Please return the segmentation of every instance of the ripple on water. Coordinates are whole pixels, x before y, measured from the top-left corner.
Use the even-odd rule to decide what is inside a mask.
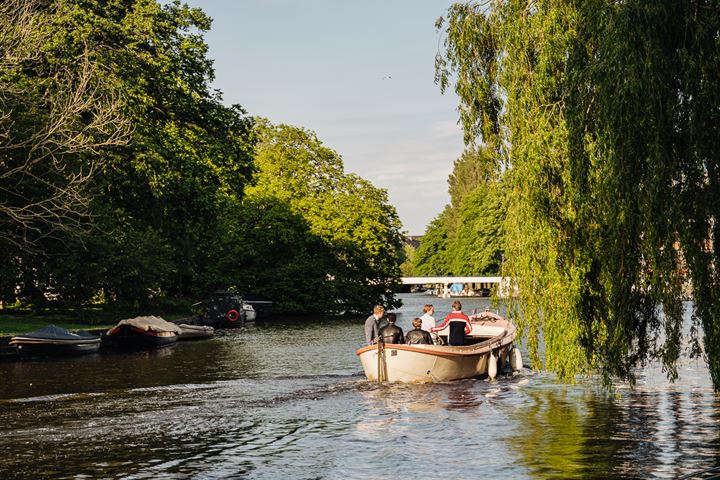
[[[694,360],[680,363],[680,381],[670,385],[657,368],[640,369],[636,386],[619,384],[614,392],[604,392],[595,378],[583,379],[574,385],[559,385],[552,376],[528,371],[496,381],[470,380],[433,385],[380,385],[365,381],[354,351],[362,341],[363,318],[302,323],[287,319],[275,324],[260,324],[228,333],[210,341],[183,344],[162,354],[102,355],[80,360],[42,361],[0,365],[0,478],[396,478],[411,475],[417,478],[670,478],[717,464],[720,453],[720,403],[710,387],[706,368]],[[440,317],[450,301],[407,295],[398,323],[405,329],[426,301],[435,303]]]

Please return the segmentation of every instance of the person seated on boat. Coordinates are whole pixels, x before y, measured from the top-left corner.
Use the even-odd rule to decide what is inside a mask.
[[[370,345],[376,343],[381,325],[381,322],[385,313],[384,307],[380,305],[376,305],[373,310],[373,314],[367,318],[365,323],[364,330],[366,338],[366,342]]]
[[[430,333],[431,338],[436,345],[441,341],[436,333],[432,333],[432,329],[436,326],[436,321],[434,317],[434,306],[431,304],[426,304],[423,308],[423,314],[420,318],[422,321],[422,329]]]
[[[408,332],[405,336],[405,344],[425,344],[432,345],[433,341],[430,335],[430,333],[421,328],[422,324],[421,318],[415,318],[412,322],[414,329]]]
[[[387,318],[388,324],[385,326],[380,328],[379,334],[385,344],[401,344],[405,343],[403,332],[401,328],[395,325],[396,319],[396,313],[388,313]]]
[[[457,300],[452,303],[452,312],[446,316],[442,324],[432,329],[432,332],[439,334],[442,330],[447,330],[448,341],[447,343],[452,346],[462,346],[465,342],[465,336],[471,333],[472,327],[468,316],[462,313],[462,305],[460,301]]]
[[[434,312],[434,308],[432,304],[426,304],[423,308],[423,314],[420,318],[422,322],[422,329],[430,333],[435,326],[436,326],[436,322],[433,316]]]

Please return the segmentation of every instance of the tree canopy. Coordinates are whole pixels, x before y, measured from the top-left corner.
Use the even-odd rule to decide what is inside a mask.
[[[403,253],[401,227],[396,211],[388,202],[387,193],[354,174],[345,174],[341,157],[334,151],[322,145],[314,133],[300,128],[260,121],[256,126],[258,145],[255,160],[258,171],[255,184],[246,189],[247,201],[258,202],[283,208],[296,217],[303,231],[293,233],[305,237],[304,243],[314,246],[296,253],[302,257],[286,257],[287,250],[276,245],[267,245],[258,256],[271,258],[279,266],[297,261],[295,275],[283,280],[287,285],[283,296],[299,301],[298,290],[304,290],[307,299],[305,308],[317,308],[317,304],[323,304],[325,311],[366,311],[378,303],[393,307],[397,305],[392,293],[398,286],[399,266]],[[314,278],[313,288],[303,284],[306,277]],[[284,234],[280,231],[276,234],[282,238]]]
[[[376,303],[395,305],[392,295],[401,263],[400,223],[384,192],[358,176],[344,173],[341,156],[323,146],[313,133],[249,117],[240,105],[225,106],[220,93],[211,88],[214,73],[203,36],[212,22],[202,11],[176,1],[162,4],[154,0],[9,0],[0,5],[0,257],[0,299],[10,303],[18,299],[25,305],[70,306],[106,305],[144,310],[187,299],[194,302],[215,290],[233,288],[277,302],[278,311],[297,312],[362,311]]]
[[[503,177],[495,163],[487,158],[495,153],[491,149],[470,147],[455,161],[453,171],[448,179],[449,192],[451,201],[440,215],[433,220],[427,228],[420,245],[413,256],[414,266],[418,273],[424,275],[470,275],[497,274],[500,270],[504,249],[503,223],[506,215],[506,197]]]
[[[544,334],[546,366],[565,379],[598,368],[607,377],[633,378],[633,367],[651,360],[659,359],[671,379],[677,376],[675,364],[681,352],[684,293],[691,292],[694,327],[689,340],[692,354],[702,353],[698,338],[700,327],[704,336],[702,347],[716,388],[720,388],[720,283],[718,257],[720,194],[718,179],[720,112],[720,7],[716,1],[658,2],[650,0],[625,1],[524,1],[455,3],[437,23],[447,37],[437,60],[437,80],[443,89],[453,85],[460,98],[460,117],[468,145],[482,145],[498,152],[487,159],[507,168],[508,214],[505,221],[506,251],[504,268],[519,281],[522,298],[518,322],[529,339],[533,361],[539,363],[538,336]]]

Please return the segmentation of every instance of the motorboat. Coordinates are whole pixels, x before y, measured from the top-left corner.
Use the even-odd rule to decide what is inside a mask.
[[[519,350],[513,345],[517,332],[516,328],[510,321],[495,313],[486,310],[469,316],[472,328],[465,338],[465,345],[453,346],[438,344],[431,345],[379,344],[367,346],[356,350],[368,381],[378,381],[420,383],[431,383],[444,382],[487,375],[490,379],[494,379],[499,371],[509,366],[516,371],[522,369],[522,357]],[[439,339],[443,338],[448,332],[438,331]]]
[[[181,328],[177,325],[155,316],[145,316],[122,320],[105,334],[107,339],[114,347],[133,349],[153,349],[171,346],[176,344],[182,332]]]
[[[215,334],[215,331],[213,327],[206,325],[194,325],[183,323],[178,325],[181,330],[179,341],[202,339],[212,338]]]
[[[195,315],[175,321],[178,323],[184,323],[190,325],[202,325],[216,328],[236,328],[243,327],[248,323],[254,322],[260,317],[268,317],[272,311],[273,301],[246,300],[239,293],[227,291],[216,291],[205,300],[194,304],[193,307],[198,307]]]
[[[212,326],[218,328],[224,328],[243,327],[246,323],[256,321],[257,313],[252,304],[244,300],[242,296],[234,292],[218,291],[210,296],[205,302],[201,302],[204,306],[204,311],[194,323]],[[260,302],[263,303],[273,303],[271,302]]]
[[[45,327],[30,333],[10,338],[9,345],[14,346],[18,355],[23,357],[40,356],[79,355],[98,352],[102,338],[84,331],[73,333],[64,328],[53,325],[49,325]]]

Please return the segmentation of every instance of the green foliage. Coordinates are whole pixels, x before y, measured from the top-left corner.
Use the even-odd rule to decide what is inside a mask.
[[[10,72],[17,83],[30,85],[22,91],[0,79],[4,99],[36,91],[37,102],[17,101],[25,110],[5,105],[3,110],[16,129],[36,136],[52,125],[54,103],[43,104],[47,99],[72,97],[74,91],[82,101],[60,130],[59,139],[83,140],[82,147],[63,154],[64,165],[46,154],[33,168],[24,191],[39,189],[40,200],[61,188],[75,195],[65,206],[67,215],[57,217],[60,233],[49,237],[47,229],[34,228],[32,255],[17,249],[7,257],[21,259],[15,277],[22,280],[20,297],[41,301],[49,291],[57,303],[80,305],[101,301],[131,306],[149,305],[166,296],[205,295],[209,266],[205,249],[217,236],[226,234],[220,221],[232,199],[238,201],[252,172],[251,123],[240,107],[224,107],[218,94],[209,89],[214,75],[202,34],[210,26],[210,19],[199,10],[175,2],[163,6],[152,0],[119,1],[79,0],[68,1],[12,0],[11,4],[29,5],[30,25],[40,24],[41,55],[20,63]],[[132,126],[129,143],[111,142],[113,124],[105,125],[107,133],[95,124],[104,120]],[[83,189],[67,190],[67,182],[58,173],[53,180],[51,167],[71,176],[92,170],[100,174],[84,176]],[[17,30],[8,23],[2,25],[0,39],[13,38]],[[15,296],[13,281],[3,282],[4,296]],[[76,86],[84,71],[90,86],[83,90]],[[14,206],[13,197],[2,194],[0,204]],[[114,109],[100,117],[99,111],[108,101]],[[68,229],[84,220],[83,228]]]
[[[634,366],[657,358],[671,378],[677,377],[675,364],[682,349],[683,285],[692,286],[695,326],[691,340],[695,352],[699,351],[697,328],[703,326],[705,352],[715,387],[720,389],[720,326],[718,262],[718,152],[720,148],[720,62],[718,36],[720,16],[717,2],[591,1],[552,1],[455,4],[449,9],[446,21],[438,22],[447,34],[445,49],[437,60],[437,79],[444,89],[455,72],[466,141],[508,150],[505,161],[508,197],[506,271],[518,280],[522,297],[518,322],[529,338],[533,361],[538,363],[538,337],[543,331],[547,366],[565,379],[598,367],[608,381],[613,376],[632,379]]]
[[[415,268],[421,275],[464,275],[497,274],[502,262],[504,247],[503,223],[506,215],[506,203],[503,180],[499,170],[489,159],[496,154],[487,148],[472,148],[465,151],[460,158],[455,161],[453,171],[448,180],[451,202],[441,214],[430,224],[414,257]]]
[[[403,247],[403,253],[402,262],[400,265],[401,276],[416,276],[417,274],[415,270],[415,262],[414,258],[416,250],[413,246],[406,243]]]
[[[224,289],[230,286],[243,293],[275,302],[273,310],[277,312],[304,313],[334,311],[336,307],[333,285],[327,275],[335,263],[330,251],[320,239],[309,232],[309,226],[301,215],[293,211],[288,204],[270,196],[255,197],[250,196],[228,211],[224,219],[227,235],[219,237],[207,250],[212,268],[208,273],[207,290]]]
[[[250,201],[273,206],[272,210],[292,217],[292,222],[282,222],[261,245],[265,248],[259,257],[268,259],[274,263],[268,267],[268,281],[262,284],[271,289],[282,280],[286,301],[295,298],[296,307],[316,311],[366,311],[379,302],[391,308],[397,304],[392,293],[398,284],[402,239],[398,217],[393,207],[388,204],[387,194],[356,175],[344,173],[342,161],[338,154],[323,146],[313,132],[283,125],[275,126],[261,120],[255,129],[259,140],[255,162],[258,172],[255,184],[247,188],[245,207]],[[298,290],[303,288],[308,295],[306,301]]]
[[[68,52],[57,37],[69,35],[67,19],[73,15],[73,6],[66,2],[55,3],[39,0],[6,0],[0,4],[0,249],[7,252],[42,251],[42,242],[48,239],[75,238],[87,229],[91,213],[89,207],[91,195],[88,187],[105,160],[96,154],[100,150],[126,144],[128,137],[128,122],[122,115],[116,76],[106,70],[107,65],[100,57],[105,46],[90,35]]]
[[[451,271],[456,272],[461,275],[480,274],[495,274],[499,272],[503,257],[504,247],[504,239],[503,224],[506,214],[503,187],[502,183],[488,182],[477,187],[463,198],[458,209],[458,225],[451,248],[452,256],[449,260]]]
[[[426,229],[419,246],[414,255],[414,267],[417,274],[423,276],[447,275],[451,274],[448,257],[448,234],[446,222],[448,207],[439,216],[432,220]]]
[[[344,173],[341,158],[306,130],[259,122],[257,129],[240,106],[224,107],[220,94],[210,88],[214,73],[203,36],[212,22],[202,11],[177,2],[161,4],[153,0],[7,0],[0,9],[0,142],[0,179],[0,300],[13,303],[18,297],[24,305],[86,308],[100,304],[137,311],[174,303],[179,299],[203,297],[213,290],[231,288],[276,301],[277,311],[295,312],[368,311],[376,302],[396,306],[392,293],[397,284],[402,253],[399,220],[385,193],[358,176]],[[246,189],[256,172],[255,185]]]

